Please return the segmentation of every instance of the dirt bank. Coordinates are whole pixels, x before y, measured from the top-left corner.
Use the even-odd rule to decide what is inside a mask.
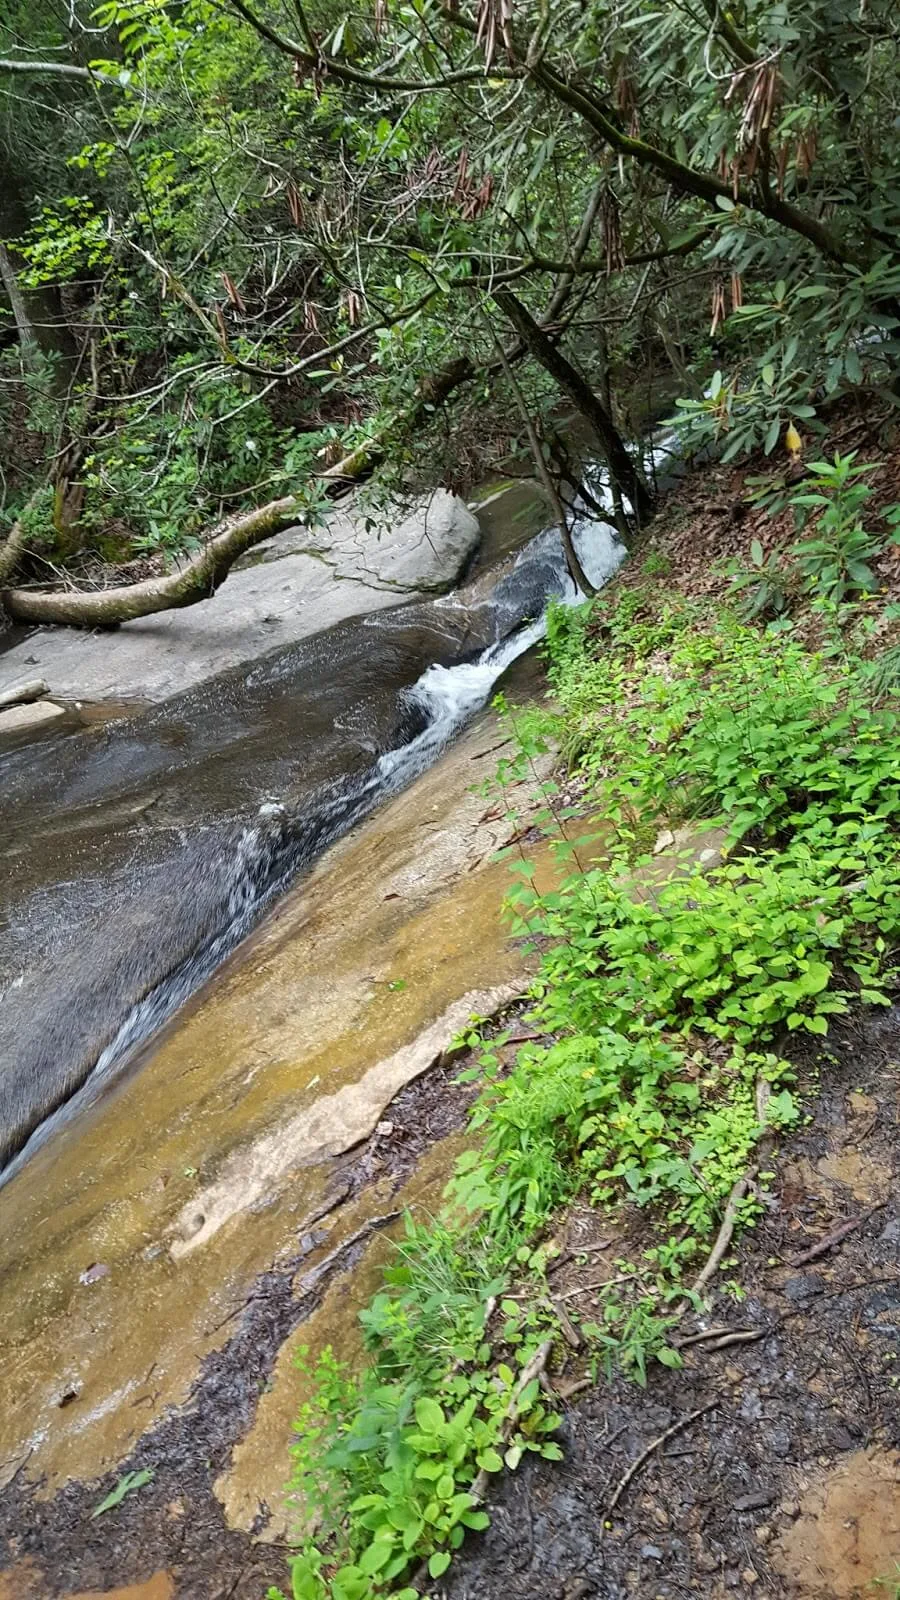
[[[564,1465],[525,1468],[502,1484],[494,1505],[494,1524],[451,1571],[443,1591],[450,1600],[651,1600],[688,1595],[842,1600],[895,1593],[872,1585],[900,1575],[900,1377],[900,1164],[897,1135],[900,1010],[834,1029],[828,1052],[803,1063],[808,1087],[821,1069],[821,1088],[810,1124],[779,1156],[769,1216],[740,1242],[704,1323],[688,1322],[684,1333],[721,1326],[738,1340],[720,1349],[712,1339],[686,1348],[684,1371],[655,1370],[645,1393],[620,1379],[605,1382],[566,1409]],[[575,1359],[552,1379],[561,1391],[580,1376]],[[830,1249],[813,1258],[816,1248],[847,1223],[858,1224]],[[588,1256],[582,1279],[607,1276],[595,1254]],[[743,1288],[729,1293],[729,1276]]]

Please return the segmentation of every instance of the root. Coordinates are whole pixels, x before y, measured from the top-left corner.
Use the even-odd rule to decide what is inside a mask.
[[[746,1174],[735,1183],[729,1195],[722,1223],[714,1245],[705,1265],[691,1288],[691,1295],[700,1295],[717,1270],[730,1244],[734,1231],[740,1204],[749,1191],[751,1183],[751,1174]]]

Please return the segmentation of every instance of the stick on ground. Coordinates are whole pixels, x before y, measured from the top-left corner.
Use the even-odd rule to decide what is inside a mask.
[[[684,1416],[652,1441],[629,1467],[618,1483],[607,1505],[601,1520],[601,1528],[611,1516],[619,1501],[635,1477],[653,1453],[672,1437],[681,1432],[700,1417],[713,1409],[719,1404],[719,1400],[714,1400]]]

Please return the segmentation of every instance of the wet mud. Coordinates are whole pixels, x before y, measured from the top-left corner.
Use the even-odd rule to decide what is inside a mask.
[[[769,1216],[735,1247],[736,1263],[723,1272],[705,1324],[744,1333],[748,1340],[717,1349],[702,1341],[686,1350],[683,1371],[654,1370],[645,1392],[617,1378],[564,1406],[564,1464],[527,1467],[504,1482],[494,1501],[492,1528],[472,1543],[442,1583],[446,1600],[670,1600],[689,1595],[797,1600],[867,1600],[893,1595],[900,1572],[900,1165],[898,1146],[900,1012],[896,1012],[835,1030],[827,1056],[803,1062],[808,1085],[818,1069],[822,1083],[810,1126],[779,1154]],[[829,1234],[852,1219],[860,1223],[831,1249],[807,1264],[795,1264]],[[574,1380],[561,1366],[551,1380],[563,1392]],[[614,1496],[635,1462],[641,1463],[611,1511]],[[742,1284],[745,1295],[728,1290],[728,1280]]]

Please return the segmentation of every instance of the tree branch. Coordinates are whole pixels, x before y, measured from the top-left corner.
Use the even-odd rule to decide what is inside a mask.
[[[30,60],[0,59],[0,72],[17,72],[35,75],[46,75],[63,77],[122,87],[120,80],[115,76],[70,63]]]
[[[311,50],[280,34],[254,13],[244,0],[227,0],[248,24],[283,53],[302,63],[312,71],[324,71],[342,81],[393,93],[423,93],[465,83],[486,83],[489,78],[508,80],[520,79],[526,75],[525,68],[497,67],[488,71],[487,65],[453,70],[436,79],[401,78],[366,71],[341,61],[319,49]]]
[[[128,586],[90,592],[69,593],[20,589],[0,589],[0,604],[15,621],[60,624],[87,628],[108,627],[167,609],[184,607],[210,597],[241,554],[267,537],[295,515],[300,505],[296,496],[286,496],[253,511],[224,521],[213,533],[201,553],[175,572]]]
[[[730,18],[723,10],[718,0],[702,0],[705,9],[711,20],[715,34],[726,44],[734,56],[746,66],[755,65],[758,59],[758,54],[739,32]]]
[[[636,467],[612,418],[585,379],[556,346],[526,308],[508,288],[495,290],[494,299],[507,316],[525,346],[575,404],[580,413],[593,426],[609,469],[611,479],[615,481],[631,504],[635,520],[639,526],[650,520],[654,510],[653,498]]]

